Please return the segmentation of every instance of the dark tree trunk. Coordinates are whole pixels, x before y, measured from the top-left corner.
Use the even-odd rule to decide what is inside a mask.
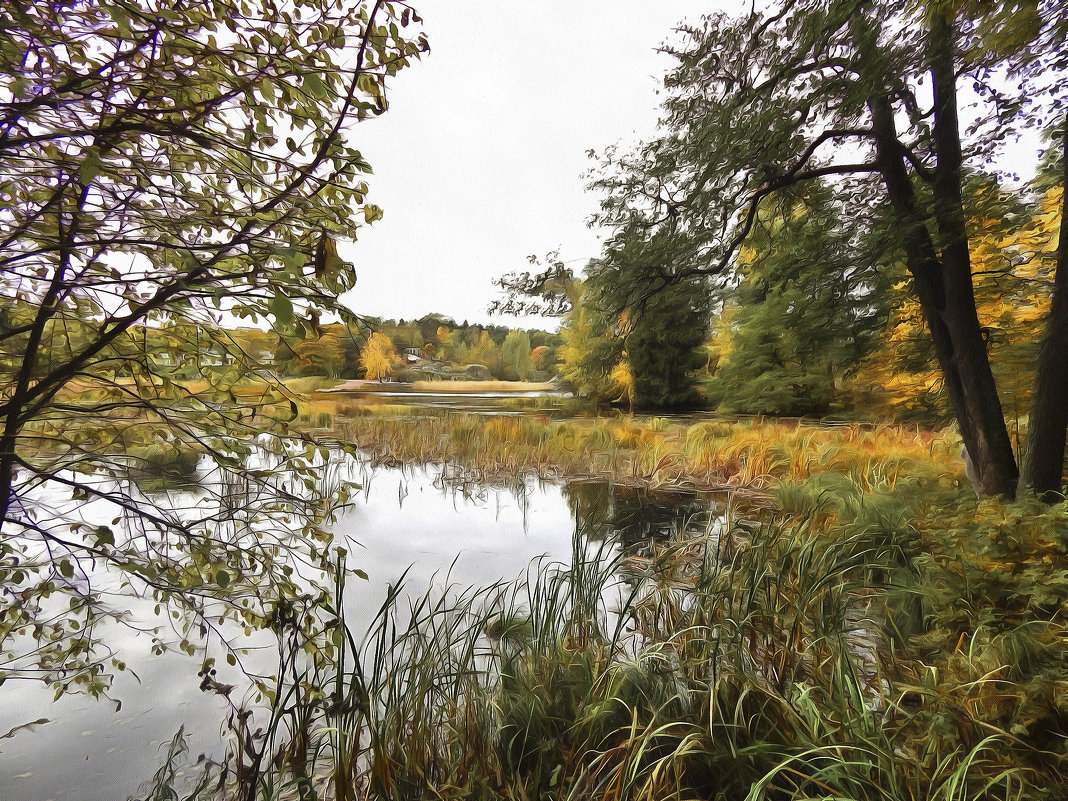
[[[938,160],[934,183],[934,216],[941,242],[941,253],[935,244],[917,200],[905,162],[904,149],[898,138],[889,96],[876,90],[869,102],[877,144],[877,157],[888,194],[901,223],[901,242],[925,320],[931,335],[963,441],[976,470],[977,492],[983,495],[1014,496],[1019,475],[975,307],[962,198],[961,150],[957,117],[954,62],[954,29],[945,19],[936,18],[931,29],[931,73],[935,86],[935,144]]]
[[[1018,471],[976,309],[962,195],[962,158],[957,109],[955,58],[956,31],[946,17],[935,13],[930,32],[931,73],[934,86],[934,133],[937,161],[934,185],[934,214],[939,231],[945,303],[944,318],[950,332],[963,392],[960,405],[955,404],[963,438],[978,475],[981,494],[1014,496],[1016,489]]]
[[[1020,485],[1022,490],[1032,489],[1051,502],[1057,498],[1062,488],[1068,418],[1068,114],[1066,114],[1062,146],[1062,209],[1052,303],[1043,340],[1041,344],[1033,393],[1033,405],[1029,420],[1029,430]]]

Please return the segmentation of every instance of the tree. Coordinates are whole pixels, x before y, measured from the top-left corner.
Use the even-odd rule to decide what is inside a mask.
[[[616,324],[620,320],[609,320],[589,301],[586,282],[574,281],[570,291],[572,298],[568,303],[568,311],[564,314],[560,332],[562,341],[557,351],[559,376],[577,393],[599,403],[618,402],[628,395],[627,372],[620,369],[625,363],[622,339],[617,335]]]
[[[489,370],[490,374],[496,378],[502,378],[502,365],[501,352],[488,330],[480,328],[471,328],[468,333],[472,336],[472,341],[466,355],[466,363],[483,365]]]
[[[403,2],[302,3],[280,7],[272,0],[242,0],[236,3],[121,0],[48,1],[0,5],[0,292],[11,301],[0,322],[0,520],[0,646],[16,672],[100,693],[108,682],[94,621],[124,614],[100,596],[101,571],[118,574],[121,587],[191,613],[182,628],[183,649],[216,623],[203,610],[215,602],[249,626],[267,625],[276,611],[304,593],[289,562],[299,554],[326,571],[332,563],[322,522],[330,507],[309,501],[328,453],[290,429],[294,401],[218,323],[224,316],[271,321],[279,331],[300,329],[326,311],[343,312],[335,298],[354,284],[354,269],[337,256],[335,241],[356,236],[357,217],[373,222],[381,211],[365,201],[369,166],[348,138],[351,126],[385,111],[385,81],[427,47],[421,36],[406,40],[400,31],[417,18]],[[154,450],[191,452],[214,495],[196,508],[180,508],[137,485],[156,462]],[[148,348],[148,332],[165,329],[179,353],[196,353],[194,383]],[[248,373],[261,376],[254,396],[237,388]]]
[[[358,358],[357,345],[347,326],[342,324],[333,324],[320,327],[310,338],[291,344],[294,355],[292,370],[295,375],[312,375],[347,378],[354,377],[356,363]]]
[[[393,367],[397,360],[397,355],[393,344],[389,337],[380,332],[373,332],[369,338],[361,353],[360,362],[367,378],[382,381],[392,375]]]
[[[693,384],[693,371],[707,360],[697,350],[707,337],[709,322],[708,295],[698,279],[669,289],[657,297],[645,296],[634,305],[619,290],[619,277],[627,272],[626,260],[654,259],[662,256],[651,243],[636,237],[618,245],[610,258],[591,261],[586,268],[587,280],[578,280],[553,251],[546,256],[547,267],[535,275],[528,272],[506,274],[497,282],[507,297],[491,306],[491,312],[526,313],[563,317],[558,351],[559,375],[578,393],[596,400],[655,408],[681,407],[694,404],[699,399]],[[539,260],[532,256],[529,261],[538,266]]]
[[[727,411],[789,415],[822,414],[843,400],[841,391],[846,376],[867,353],[885,318],[885,278],[876,271],[879,243],[853,236],[825,186],[814,184],[767,199],[734,268],[739,276],[721,294],[729,321],[720,334],[729,350],[722,355],[710,392]]]
[[[502,375],[507,380],[527,380],[533,367],[531,356],[531,342],[529,334],[524,330],[511,330],[507,335],[501,347]]]
[[[699,350],[710,330],[710,298],[707,285],[702,277],[693,275],[661,285],[657,290],[635,298],[629,294],[630,276],[650,272],[667,275],[676,268],[676,254],[669,239],[660,232],[648,236],[639,231],[630,231],[625,235],[620,235],[607,247],[604,256],[588,265],[587,302],[618,337],[622,336],[636,405],[647,408],[667,408],[693,405],[699,399],[694,384],[694,373],[707,359]]]
[[[544,269],[534,275],[528,271],[507,274],[497,281],[506,296],[490,305],[490,313],[531,314],[562,318],[556,357],[559,377],[565,381],[576,394],[601,402],[633,401],[633,381],[625,360],[621,335],[626,326],[625,318],[607,313],[594,300],[594,289],[589,282],[580,279],[560,260],[557,252],[549,252],[544,261]],[[592,261],[586,268],[587,273],[595,274],[597,265]],[[542,262],[535,256],[529,256],[531,265],[541,266]]]
[[[707,361],[700,349],[709,331],[708,291],[702,284],[693,282],[674,286],[662,292],[648,304],[635,320],[625,338],[626,362],[633,387],[633,402],[638,408],[663,409],[694,406],[701,400],[694,384],[694,371]]]
[[[1036,82],[1051,62],[1063,61],[1063,36],[1040,32],[1064,28],[1065,2],[975,5],[934,2],[917,4],[825,0],[803,4],[790,2],[738,19],[713,14],[698,27],[684,29],[684,41],[672,50],[679,64],[666,80],[665,134],[631,154],[607,153],[606,168],[593,184],[606,192],[599,220],[615,228],[618,243],[640,236],[661,239],[674,258],[636,262],[620,276],[620,291],[631,305],[693,275],[721,276],[729,269],[756,222],[763,199],[788,187],[836,175],[836,189],[859,220],[872,208],[894,215],[898,249],[903,253],[963,439],[977,471],[979,487],[984,494],[1013,495],[1018,472],[975,306],[969,244],[963,204],[966,156],[989,161],[1015,128],[1031,100],[1062,102],[1065,82],[1050,81],[1039,93]],[[959,119],[958,78],[972,81],[985,114],[964,130]],[[1037,392],[1057,409],[1068,404],[1065,393]],[[1051,362],[1065,363],[1068,357],[1054,342],[1055,357],[1039,369],[1040,380]],[[1005,77],[1011,92],[992,81],[995,74]]]
[[[1033,403],[1020,487],[1033,489],[1049,500],[1054,500],[1062,489],[1068,416],[1068,111],[1063,120],[1060,187],[1061,203],[1051,307],[1041,344],[1033,392]],[[1062,24],[1068,25],[1061,17]]]

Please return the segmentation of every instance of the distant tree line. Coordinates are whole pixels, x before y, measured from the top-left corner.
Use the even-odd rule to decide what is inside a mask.
[[[430,314],[415,320],[366,318],[359,323],[310,324],[281,333],[249,328],[236,329],[230,334],[250,357],[284,376],[322,376],[341,379],[361,378],[407,380],[424,378],[473,377],[510,381],[547,380],[553,376],[557,348],[561,340],[559,335],[540,330],[518,330],[503,326],[457,323],[452,318],[438,314]],[[368,361],[368,345],[374,341],[375,356]],[[369,371],[368,364],[377,365]]]

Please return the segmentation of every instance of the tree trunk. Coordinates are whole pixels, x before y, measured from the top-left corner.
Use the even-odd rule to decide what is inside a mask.
[[[934,86],[934,136],[937,160],[934,182],[934,214],[940,235],[943,284],[945,291],[944,319],[950,332],[963,392],[957,414],[964,443],[975,466],[981,494],[1013,496],[1016,490],[1018,471],[976,309],[962,195],[962,157],[957,110],[955,58],[956,32],[948,17],[935,12],[930,31],[930,69]]]
[[[1021,490],[1032,489],[1050,502],[1059,498],[1062,486],[1068,419],[1068,114],[1066,114],[1062,146],[1062,212],[1057,249],[1057,257],[1052,304],[1040,350],[1033,393],[1033,405],[1029,420],[1028,436],[1020,485]]]
[[[898,138],[890,100],[883,89],[873,90],[869,103],[877,145],[877,157],[890,200],[901,222],[901,242],[939,363],[964,444],[976,469],[976,491],[982,495],[1014,496],[1018,477],[1016,464],[976,312],[962,198],[961,150],[956,108],[953,28],[946,19],[937,16],[931,28],[931,72],[935,85],[935,113],[934,136],[938,161],[933,188],[935,199],[934,215],[941,241],[941,254],[937,249],[921,210],[905,163],[904,149]]]

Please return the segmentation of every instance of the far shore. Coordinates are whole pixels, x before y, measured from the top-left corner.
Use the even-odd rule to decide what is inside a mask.
[[[354,379],[341,382],[331,387],[315,391],[326,393],[346,393],[396,391],[403,392],[460,393],[483,393],[490,392],[513,393],[544,392],[561,391],[560,384],[552,382],[535,382],[486,380],[454,381],[450,380],[405,382],[377,381],[365,379]]]

